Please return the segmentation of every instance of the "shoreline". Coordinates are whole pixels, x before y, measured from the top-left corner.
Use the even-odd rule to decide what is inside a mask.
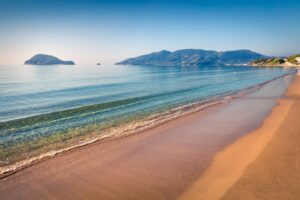
[[[134,134],[129,137],[118,138],[101,143],[101,141],[54,156],[49,159],[45,159],[13,174],[0,179],[0,197],[11,199],[22,196],[31,199],[48,198],[54,195],[58,197],[72,197],[80,199],[80,195],[85,194],[92,198],[101,198],[114,199],[120,195],[129,199],[138,199],[142,197],[146,199],[160,198],[169,199],[176,198],[185,191],[206,168],[215,154],[250,131],[259,127],[263,119],[269,114],[269,110],[275,105],[273,96],[270,100],[261,95],[268,91],[271,84],[277,84],[294,75],[288,75],[263,86],[258,92],[258,96],[245,94],[246,97],[237,98],[224,105],[213,106],[198,112],[179,118],[145,131],[141,134]],[[237,116],[241,111],[248,112],[248,116]],[[74,194],[64,193],[75,187]],[[105,189],[98,191],[94,185]],[[261,109],[250,109],[261,105]],[[16,194],[10,190],[20,191]],[[210,125],[218,123],[217,127]],[[64,186],[60,189],[62,182]]]
[[[217,154],[215,156],[211,164],[192,186],[180,196],[179,200],[190,199],[188,200],[199,199],[272,199],[299,199],[300,195],[299,191],[300,183],[295,177],[299,169],[299,165],[293,167],[293,162],[299,159],[297,148],[295,149],[299,142],[299,137],[290,138],[291,134],[299,133],[300,127],[296,125],[294,121],[298,116],[293,109],[300,110],[300,106],[297,102],[300,95],[300,77],[298,75],[289,87],[284,97],[278,100],[278,105],[272,109],[271,113],[264,121],[261,127],[249,133],[236,141]],[[287,168],[294,168],[288,171],[278,165],[283,165]],[[295,146],[291,146],[293,140],[295,140]],[[293,157],[293,161],[291,159],[285,157]],[[281,153],[288,151],[288,154]],[[287,188],[284,184],[289,185]]]
[[[227,103],[245,94],[241,94],[244,92],[237,92],[234,94],[229,95],[221,98],[221,99],[210,102],[206,102],[194,103],[190,105],[183,106],[183,110],[186,107],[192,107],[195,109],[191,109],[186,112],[173,116],[168,117],[156,123],[143,126],[139,125],[139,122],[134,122],[133,124],[129,123],[128,125],[123,125],[126,127],[131,127],[127,130],[125,127],[125,132],[115,134],[114,130],[108,131],[108,133],[98,137],[90,139],[85,140],[81,140],[76,144],[72,146],[61,149],[50,151],[28,159],[9,165],[0,168],[0,179],[11,175],[45,160],[50,159],[58,155],[74,151],[81,148],[87,147],[91,145],[97,145],[97,143],[101,143],[112,140],[119,139],[133,135],[145,132],[164,124],[180,118],[200,112],[211,107],[222,105],[224,106]],[[176,114],[176,110],[180,110],[180,106],[179,108],[171,109],[169,112]],[[162,119],[166,116],[162,115]],[[192,106],[197,105],[195,108]]]
[[[90,138],[86,138],[85,140],[80,140],[75,144],[61,149],[53,150],[38,155],[6,166],[0,167],[0,179],[9,176],[18,172],[22,170],[45,160],[50,159],[58,155],[66,152],[73,151],[79,148],[91,145],[95,143],[100,143],[104,142],[108,140],[117,139],[120,137],[126,137],[146,131],[150,130],[164,124],[176,119],[190,115],[195,113],[200,112],[212,106],[216,106],[220,104],[224,105],[228,103],[233,100],[240,98],[257,90],[267,84],[275,80],[294,74],[295,73],[288,73],[288,74],[280,76],[271,80],[262,83],[245,89],[228,94],[222,95],[217,97],[213,100],[192,103],[174,108],[161,114],[155,114],[154,117],[149,117],[144,120],[130,123],[120,126],[121,132],[119,133],[115,133],[115,129],[110,129],[99,136]]]

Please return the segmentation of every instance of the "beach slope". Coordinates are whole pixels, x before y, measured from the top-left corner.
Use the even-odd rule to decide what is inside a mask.
[[[183,194],[180,199],[241,199],[245,200],[262,199],[300,199],[300,125],[299,121],[300,109],[300,79],[298,76],[290,87],[285,97],[279,100],[279,105],[274,108],[270,116],[266,118],[262,126],[229,146],[217,155],[210,166],[192,187]]]

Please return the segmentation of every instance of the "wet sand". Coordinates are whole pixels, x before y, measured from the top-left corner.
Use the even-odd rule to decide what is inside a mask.
[[[290,76],[272,82],[254,93],[221,105],[211,107],[204,110],[172,121],[142,133],[126,137],[96,143],[47,159],[0,180],[0,199],[175,199],[187,190],[191,189],[207,167],[216,153],[220,151],[249,132],[259,127],[264,118],[268,115],[276,104],[276,100],[284,92],[290,81]]]
[[[199,179],[182,195],[180,199],[226,199],[230,200],[241,199],[246,200],[265,199],[284,200],[295,199],[300,199],[300,125],[299,121],[300,117],[300,78],[298,76],[287,92],[286,97],[279,100],[279,105],[273,109],[271,115],[267,117],[262,126],[234,143],[221,152],[216,155],[211,164]]]

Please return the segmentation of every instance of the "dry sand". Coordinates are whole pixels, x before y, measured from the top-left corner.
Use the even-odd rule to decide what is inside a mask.
[[[204,173],[179,199],[193,199],[211,199],[209,200],[220,199],[232,200],[239,199],[244,200],[267,199],[278,200],[300,199],[300,103],[300,79],[298,76],[295,81],[288,90],[286,97],[280,100],[278,106],[274,108],[270,116],[266,118],[262,126],[258,129],[240,139],[215,156],[211,164]]]

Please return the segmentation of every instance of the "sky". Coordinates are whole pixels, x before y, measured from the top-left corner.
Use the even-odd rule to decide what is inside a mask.
[[[43,53],[53,55],[65,60],[72,60],[79,64],[86,65],[98,63],[114,63],[132,57],[160,50],[174,50],[190,48],[223,51],[227,50],[248,49],[271,56],[284,56],[300,52],[300,0],[294,0],[151,0],[37,0],[0,0],[0,64],[20,64],[37,53]]]

